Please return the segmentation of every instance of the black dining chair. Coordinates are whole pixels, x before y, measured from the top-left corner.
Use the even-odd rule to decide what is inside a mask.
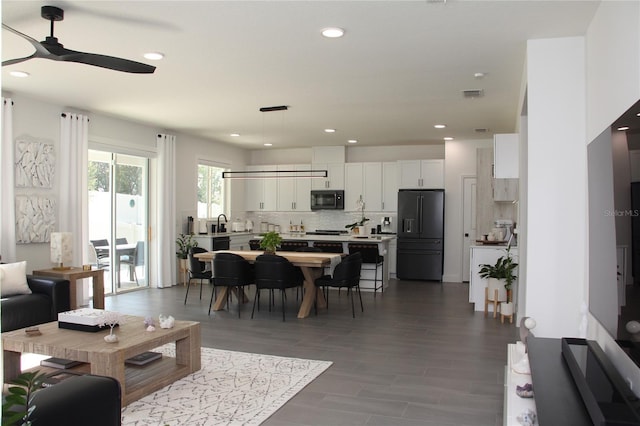
[[[315,280],[315,286],[322,288],[328,307],[329,303],[329,297],[328,287],[339,288],[346,288],[348,294],[351,298],[352,315],[355,319],[355,312],[353,296],[354,288],[358,291],[362,312],[364,311],[359,284],[362,264],[362,256],[360,252],[356,252],[343,258],[341,262],[336,266],[332,275],[325,275]],[[317,313],[317,303],[316,305],[316,315]]]
[[[228,287],[227,294],[227,306],[230,306],[230,295],[232,288],[237,288],[238,308],[238,316],[240,319],[240,312],[241,306],[244,301],[244,287],[255,283],[255,277],[254,266],[241,256],[231,253],[217,253],[213,260],[214,287]],[[210,315],[215,292],[212,292],[208,314]]]
[[[255,293],[251,319],[254,315],[255,309],[257,302],[259,310],[259,299],[261,290],[267,289],[270,290],[281,290],[282,316],[282,320],[285,321],[285,290],[288,288],[301,287],[304,281],[304,277],[300,269],[295,266],[288,260],[281,256],[271,254],[267,255],[262,254],[257,257],[254,264],[255,268],[255,273],[256,295]],[[271,304],[268,305],[270,310]]]
[[[374,299],[376,296],[378,288],[384,293],[384,256],[380,255],[378,245],[369,243],[348,243],[348,249],[350,254],[357,252],[360,252],[362,256],[362,264],[363,262],[362,270],[374,270],[374,279],[368,278],[361,278],[361,281],[373,281]],[[378,269],[381,269],[380,277],[378,277]]]
[[[210,270],[206,270],[206,262],[201,261],[194,256],[194,254],[207,252],[206,249],[199,247],[192,247],[189,252],[189,278],[187,282],[187,287],[184,304],[186,304],[191,282],[194,279],[200,279],[200,299],[202,299],[202,294],[203,280],[207,280],[213,284],[212,271]],[[215,292],[215,285],[212,291]]]

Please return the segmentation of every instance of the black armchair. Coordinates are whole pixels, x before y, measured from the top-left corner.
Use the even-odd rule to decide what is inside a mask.
[[[4,332],[32,326],[57,320],[58,312],[70,311],[70,285],[69,280],[43,276],[33,276],[27,275],[27,283],[33,293],[8,296],[0,302],[1,320],[1,331]]]
[[[121,425],[121,390],[119,382],[115,378],[93,375],[84,375],[76,377],[72,377],[50,387],[35,391],[32,402],[35,407],[28,418],[33,425],[50,426],[64,425],[69,426],[116,426]]]

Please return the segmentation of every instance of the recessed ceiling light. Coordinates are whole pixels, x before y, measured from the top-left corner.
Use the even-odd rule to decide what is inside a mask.
[[[335,27],[329,27],[322,29],[321,33],[324,37],[329,38],[339,38],[343,36],[345,32],[343,29]]]
[[[323,130],[325,131],[323,132],[330,133],[335,133],[336,131],[336,129],[327,128]]]
[[[435,127],[434,128],[442,129],[447,127],[445,126],[447,125],[442,124],[437,124],[433,126]]]
[[[474,78],[479,79],[484,78],[486,74],[486,73],[481,72],[478,72],[474,73]]]
[[[264,143],[263,145],[267,147],[269,147],[273,145],[272,143]]]
[[[443,139],[446,141],[450,141],[454,139],[453,137],[444,137]]]
[[[618,127],[617,130],[620,131],[624,131],[629,130],[629,126],[621,126],[623,127]]]
[[[640,117],[640,112],[636,114],[636,115]]]
[[[10,74],[12,76],[20,78],[25,78],[30,76],[30,74],[26,72],[22,71],[11,71]]]
[[[358,142],[358,141],[354,139],[351,139],[347,141],[349,144],[354,144]]]
[[[146,59],[151,60],[160,60],[164,58],[164,54],[159,52],[148,52],[143,55]]]
[[[230,136],[233,137],[238,137],[241,135],[238,133],[231,133]]]

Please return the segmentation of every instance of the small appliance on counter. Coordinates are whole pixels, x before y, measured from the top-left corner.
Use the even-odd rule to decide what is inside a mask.
[[[241,232],[245,231],[245,223],[238,218],[237,217],[236,221],[232,222],[232,232]]]
[[[199,234],[207,234],[208,232],[207,221],[202,219],[201,218],[198,222],[199,228]]]
[[[504,219],[496,219],[494,222],[495,227],[492,232],[496,241],[510,241],[512,234],[514,225],[512,220]]]
[[[384,234],[388,234],[393,233],[392,227],[391,225],[391,221],[390,217],[384,217],[381,222],[381,225],[380,230],[378,233]]]

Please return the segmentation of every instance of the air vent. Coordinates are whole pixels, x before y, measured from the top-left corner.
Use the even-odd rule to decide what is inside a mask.
[[[476,128],[473,130],[477,133],[488,133],[489,131],[489,129],[487,128]]]
[[[462,92],[464,98],[478,98],[483,96],[485,92],[481,89],[475,89],[473,90],[465,90]]]

